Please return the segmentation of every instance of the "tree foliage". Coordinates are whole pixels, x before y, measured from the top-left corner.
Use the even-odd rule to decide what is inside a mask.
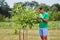
[[[36,19],[38,15],[37,16],[38,12],[36,10],[29,8],[30,9],[26,9],[24,6],[24,4],[15,4],[13,9],[11,10],[13,11],[10,11],[12,15],[13,15],[11,19],[12,19],[13,22],[18,23],[23,27],[21,28],[24,28],[28,26],[31,28],[35,23]]]

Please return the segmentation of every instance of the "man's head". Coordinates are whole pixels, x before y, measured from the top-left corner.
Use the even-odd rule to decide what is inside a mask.
[[[39,8],[39,12],[42,13],[44,12],[43,8]]]

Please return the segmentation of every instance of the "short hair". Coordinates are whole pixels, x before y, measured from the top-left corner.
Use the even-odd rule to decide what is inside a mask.
[[[41,10],[44,8],[39,8]]]

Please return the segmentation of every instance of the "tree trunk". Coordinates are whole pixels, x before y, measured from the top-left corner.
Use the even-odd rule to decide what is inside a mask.
[[[28,31],[29,30],[25,29],[23,31],[23,40],[28,40]]]
[[[28,40],[28,30],[26,28],[25,33],[25,40]]]
[[[24,34],[25,30],[23,28],[23,40],[24,40]]]
[[[21,38],[21,28],[19,31],[19,40],[23,40]]]

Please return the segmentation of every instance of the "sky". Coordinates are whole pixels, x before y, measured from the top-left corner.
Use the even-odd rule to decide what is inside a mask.
[[[34,1],[38,2],[40,5],[40,3],[44,3],[51,6],[53,4],[59,3],[60,5],[60,0],[5,0],[11,8],[13,7],[14,3],[20,2],[24,2],[29,1],[29,2]]]

